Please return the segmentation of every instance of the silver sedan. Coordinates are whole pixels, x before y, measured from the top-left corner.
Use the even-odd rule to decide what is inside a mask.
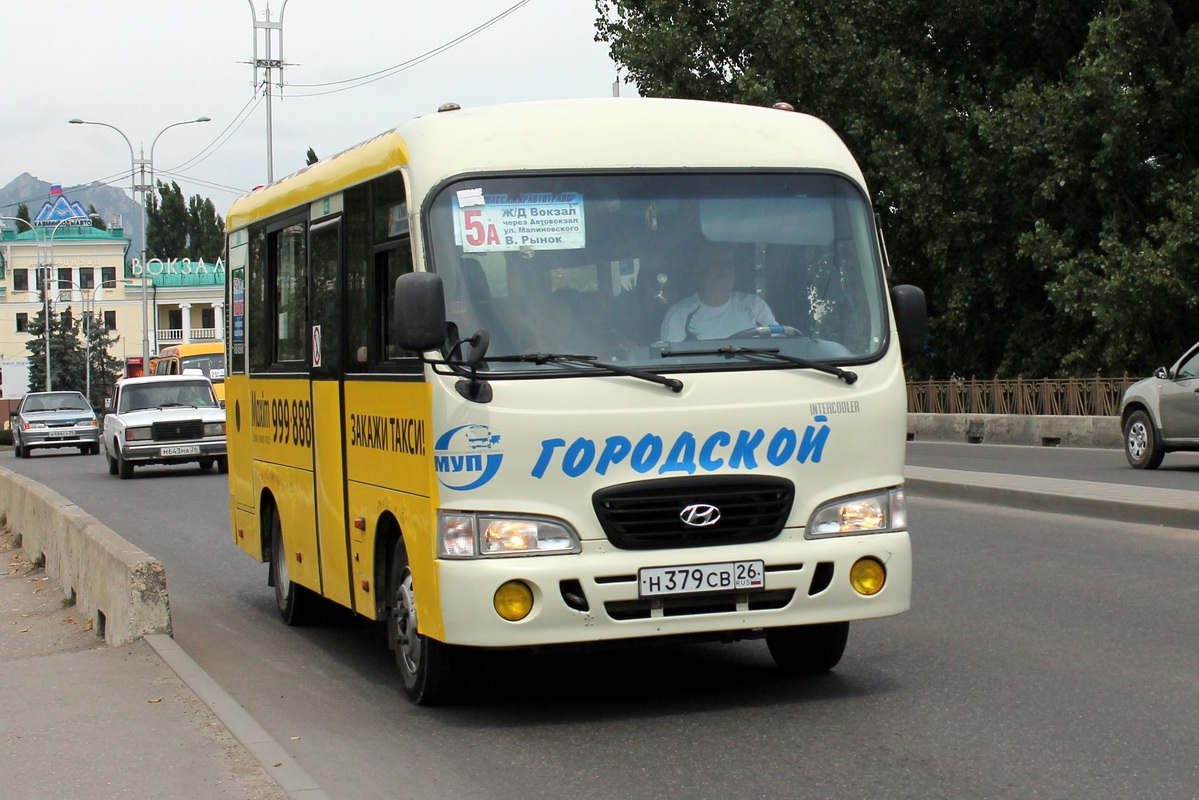
[[[99,426],[96,414],[82,394],[76,391],[52,391],[26,394],[11,418],[14,452],[17,458],[28,457],[34,448],[78,447],[83,454],[99,454]]]

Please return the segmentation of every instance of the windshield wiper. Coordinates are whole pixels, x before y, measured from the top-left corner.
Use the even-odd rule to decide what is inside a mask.
[[[682,381],[672,378],[668,378],[649,371],[640,370],[602,361],[597,356],[550,353],[532,353],[505,356],[485,357],[484,362],[525,362],[541,365],[552,363],[566,364],[575,363],[603,369],[615,374],[624,375],[663,385],[677,393],[683,389]]]
[[[854,384],[858,378],[857,373],[831,365],[782,353],[776,348],[751,348],[733,345],[709,350],[689,350],[673,352],[668,349],[662,350],[662,358],[680,355],[723,355],[730,358],[737,355],[760,356],[766,356],[799,366],[832,375],[843,380],[849,385]]]

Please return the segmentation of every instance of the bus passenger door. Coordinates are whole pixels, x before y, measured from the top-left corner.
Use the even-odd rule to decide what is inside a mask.
[[[248,364],[247,329],[248,270],[251,250],[246,230],[230,235],[227,260],[225,341],[228,351],[225,386],[225,404],[231,511],[235,544],[258,559],[263,559],[260,537],[252,534],[258,530],[253,476],[252,411]],[[260,261],[254,267],[261,271],[264,265]]]
[[[343,291],[341,217],[312,224],[309,230],[311,323],[309,344],[313,424],[313,479],[323,592],[325,596],[349,608],[354,608],[354,594],[352,590],[349,538],[346,512],[344,453],[342,447],[342,404],[343,346],[340,333],[345,327],[339,313]]]

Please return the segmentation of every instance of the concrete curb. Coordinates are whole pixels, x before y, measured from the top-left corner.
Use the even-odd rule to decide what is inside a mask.
[[[126,644],[153,633],[171,634],[171,623],[165,571],[161,563],[127,542],[110,529],[59,494],[24,476],[0,466],[0,512],[6,515],[11,530],[21,535],[23,548],[31,558],[41,558],[46,572],[73,598],[81,614],[92,620],[94,631],[110,645]]]
[[[153,634],[144,637],[162,659],[213,713],[258,762],[266,773],[294,800],[332,800],[330,796],[261,726],[167,635]]]

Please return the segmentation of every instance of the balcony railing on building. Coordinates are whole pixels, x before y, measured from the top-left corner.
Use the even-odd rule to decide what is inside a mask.
[[[173,345],[184,343],[184,330],[179,328],[157,329],[157,340],[160,346]],[[219,339],[217,328],[191,328],[188,342],[204,342],[215,341]]]
[[[1118,416],[1123,392],[1140,378],[1125,376],[1118,378],[1097,377],[1092,378],[1030,379],[961,379],[909,382],[907,388],[909,413],[1112,416]]]

